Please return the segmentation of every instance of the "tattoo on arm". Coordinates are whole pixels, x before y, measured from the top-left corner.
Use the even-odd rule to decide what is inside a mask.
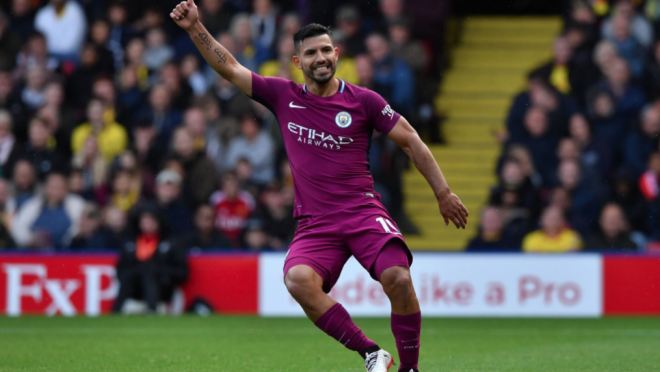
[[[211,49],[211,41],[207,33],[199,33],[198,36],[196,36],[194,37],[200,39],[201,43],[206,46],[206,49],[209,50]]]
[[[411,156],[412,161],[415,166],[416,168],[418,164],[414,156]]]
[[[226,53],[223,54],[218,48],[215,48],[214,51],[215,53],[218,57],[219,58],[218,63],[225,63],[227,62]]]
[[[212,46],[212,42],[207,33],[200,33],[194,37],[197,39],[199,39],[202,45],[206,46],[206,50],[211,50]],[[214,48],[214,52],[217,56],[219,58],[218,63],[226,63],[227,61],[227,54],[222,52],[219,48]]]

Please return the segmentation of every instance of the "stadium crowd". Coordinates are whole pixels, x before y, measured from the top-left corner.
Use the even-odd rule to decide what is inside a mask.
[[[468,250],[517,249],[528,251],[562,252],[580,250],[634,251],[657,248],[660,238],[660,3],[656,0],[642,1],[622,0],[609,2],[576,0],[570,3],[562,33],[554,42],[552,59],[529,73],[527,87],[514,98],[506,120],[506,131],[498,134],[504,148],[497,168],[499,183],[491,188],[489,206],[483,210],[479,235],[469,243]]]
[[[128,267],[149,259],[164,240],[182,248],[285,249],[293,237],[297,222],[292,218],[293,188],[291,173],[276,118],[264,107],[252,101],[205,65],[188,35],[170,21],[168,15],[176,1],[14,0],[0,5],[0,248],[73,250],[82,249],[117,249]],[[435,128],[428,90],[436,86],[442,35],[428,25],[445,15],[444,2],[411,0],[404,10],[403,0],[329,2],[257,0],[198,0],[202,21],[214,36],[246,67],[264,76],[281,76],[304,84],[302,73],[290,61],[295,51],[291,35],[303,24],[313,21],[334,26],[333,39],[341,54],[336,77],[377,91],[419,128]],[[371,170],[384,201],[403,230],[415,232],[402,210],[401,174],[407,163],[405,155],[385,137],[374,137],[371,153]],[[411,19],[424,19],[418,27]],[[118,275],[131,276],[129,268]]]

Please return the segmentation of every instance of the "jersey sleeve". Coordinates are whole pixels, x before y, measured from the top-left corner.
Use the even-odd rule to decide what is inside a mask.
[[[282,92],[289,87],[289,83],[286,79],[271,77],[264,77],[252,72],[252,94],[250,98],[262,104],[272,111],[275,112],[274,107],[276,106],[278,98],[280,97]]]
[[[368,119],[376,130],[384,134],[388,134],[398,121],[401,115],[395,112],[387,102],[377,93],[370,90],[365,90],[362,96],[362,104],[364,105]]]

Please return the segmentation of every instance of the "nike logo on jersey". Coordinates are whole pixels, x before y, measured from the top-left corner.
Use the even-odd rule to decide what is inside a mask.
[[[295,105],[294,104],[293,100],[291,103],[290,101],[289,107],[294,108],[306,109],[306,107]]]

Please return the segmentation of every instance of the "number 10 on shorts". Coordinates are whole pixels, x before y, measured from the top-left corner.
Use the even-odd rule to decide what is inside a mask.
[[[375,218],[381,225],[386,233],[389,233],[397,235],[402,235],[390,220],[386,219],[382,217]]]

